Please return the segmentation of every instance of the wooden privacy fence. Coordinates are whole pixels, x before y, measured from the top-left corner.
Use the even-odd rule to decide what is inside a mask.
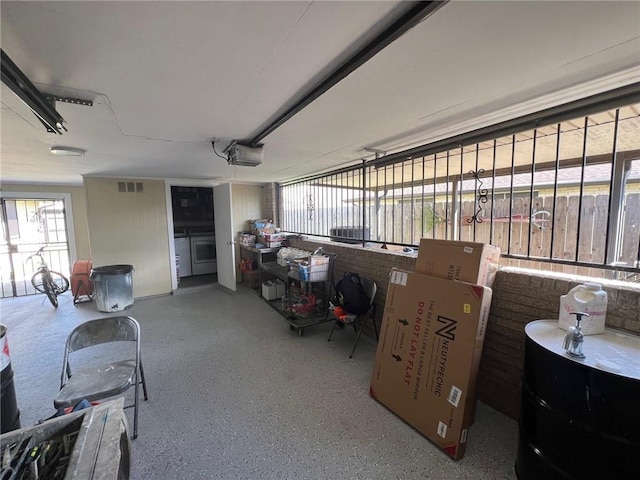
[[[462,202],[461,213],[456,226],[459,239],[497,245],[504,254],[508,254],[541,259],[549,259],[601,264],[605,263],[609,195],[583,195],[580,209],[580,195],[556,196],[555,210],[553,196],[533,197],[533,209],[530,209],[530,198],[503,199],[489,200],[478,214],[482,223],[468,222],[477,210],[477,203],[472,200]],[[373,203],[368,202],[366,222],[370,233],[369,240],[409,245],[418,245],[421,238],[451,238],[454,225],[451,216],[451,204],[443,202],[422,201],[417,198],[413,201],[381,204],[377,213]],[[303,233],[329,236],[331,227],[358,227],[362,225],[362,205],[352,201],[348,206],[337,208],[315,207],[311,215],[307,210],[298,209],[287,212],[285,229]],[[619,236],[620,248],[618,261],[628,266],[636,266],[640,238],[640,193],[632,193],[625,196],[626,205]],[[580,234],[578,235],[578,221],[580,221]],[[530,221],[532,211],[534,222]]]
[[[587,195],[582,197],[582,204],[580,209],[580,196],[556,196],[555,211],[553,197],[534,197],[531,211],[529,198],[514,198],[512,206],[510,199],[500,199],[483,204],[478,216],[482,221],[478,223],[470,221],[477,208],[474,201],[462,201],[461,216],[458,222],[459,239],[498,245],[503,253],[534,257],[602,264],[605,260],[609,199],[609,195]],[[427,202],[423,204],[416,201],[412,204],[382,205],[378,217],[370,216],[371,239],[404,244],[418,244],[421,238],[446,238],[452,234],[453,225],[450,206],[444,202]],[[640,194],[633,193],[626,196],[626,206],[620,235],[621,249],[618,260],[628,265],[636,265],[640,235]],[[580,233],[578,237],[578,221],[580,221]],[[535,213],[531,222],[531,212]]]

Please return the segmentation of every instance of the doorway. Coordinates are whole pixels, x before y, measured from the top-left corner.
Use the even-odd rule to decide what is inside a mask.
[[[60,193],[59,197],[43,198],[35,198],[12,196],[4,196],[0,199],[2,234],[0,241],[0,298],[29,295],[38,293],[31,283],[31,278],[39,265],[37,259],[28,258],[44,246],[43,258],[51,270],[61,273],[68,278],[70,274],[70,253],[66,201],[66,196]]]
[[[174,243],[178,284],[178,289],[210,284],[217,282],[217,257],[216,253],[213,191],[213,187],[197,186],[180,186],[174,185],[170,187],[171,199]]]

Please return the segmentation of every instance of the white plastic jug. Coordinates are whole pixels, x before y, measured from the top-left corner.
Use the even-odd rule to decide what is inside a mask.
[[[583,317],[581,324],[581,330],[584,335],[604,334],[608,296],[600,284],[589,282],[585,282],[584,284],[576,286],[565,295],[560,297],[559,328],[566,330],[572,326],[576,326],[576,316],[571,314],[575,312],[581,312],[589,314],[589,317]]]

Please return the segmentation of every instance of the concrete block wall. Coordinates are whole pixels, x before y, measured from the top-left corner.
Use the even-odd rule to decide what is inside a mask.
[[[512,268],[500,268],[493,289],[493,298],[478,379],[478,397],[497,410],[515,419],[519,416],[522,371],[523,367],[525,338],[524,327],[528,322],[539,319],[554,319],[558,316],[560,297],[581,282],[576,278],[541,272],[516,270]],[[375,281],[379,287],[375,302],[378,327],[382,317],[388,284],[388,272],[394,267],[412,271],[415,263],[415,255],[380,250],[364,249],[360,246],[331,242],[311,241],[291,236],[290,246],[312,251],[321,245],[325,251],[338,254],[334,278],[339,279],[345,271],[354,271]],[[624,330],[640,336],[640,288],[636,285],[604,286],[608,294],[607,326]],[[364,333],[373,337],[375,333],[369,324]]]

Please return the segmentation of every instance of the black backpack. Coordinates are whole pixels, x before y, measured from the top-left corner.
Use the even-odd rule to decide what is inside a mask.
[[[358,315],[366,313],[370,307],[370,298],[365,292],[358,273],[346,272],[343,277],[335,286],[335,295],[333,304],[344,308],[347,312]]]

